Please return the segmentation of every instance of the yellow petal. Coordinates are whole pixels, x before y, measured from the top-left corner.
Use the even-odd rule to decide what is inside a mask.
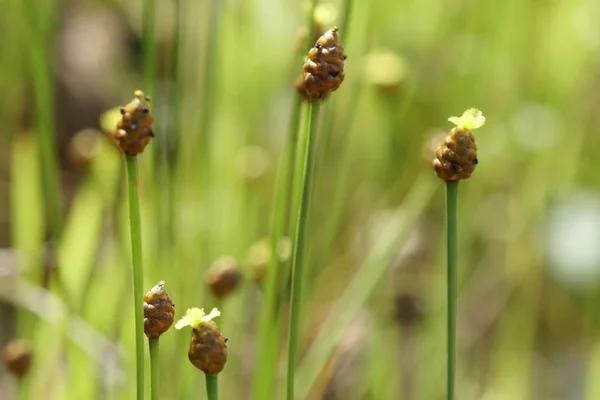
[[[192,326],[192,327],[196,326],[201,323],[205,314],[203,309],[196,308],[192,308],[187,310],[186,314],[176,323],[175,328],[180,329],[187,326]]]
[[[214,307],[208,315],[205,314],[204,309],[194,308],[190,308],[182,318],[176,323],[175,328],[180,329],[187,326],[196,327],[200,325],[201,323],[209,321],[221,315],[220,311]]]
[[[485,124],[485,118],[480,110],[475,108],[471,108],[463,113],[461,117],[450,117],[448,120],[454,124],[460,129],[470,131],[479,128]]]
[[[217,308],[213,308],[209,314],[205,316],[202,317],[202,320],[205,321],[209,321],[221,315],[221,313]]]

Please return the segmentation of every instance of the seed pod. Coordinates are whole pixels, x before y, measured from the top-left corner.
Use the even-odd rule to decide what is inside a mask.
[[[207,282],[212,292],[217,298],[221,299],[234,291],[238,286],[241,279],[241,276],[237,261],[233,256],[226,256],[216,260],[211,266],[207,274]]]
[[[153,118],[150,109],[150,98],[144,95],[143,91],[137,90],[134,93],[135,98],[127,105],[120,109],[121,117],[113,134],[114,141],[126,154],[134,156],[142,152],[147,145],[154,136],[152,129]]]
[[[174,309],[174,305],[164,288],[165,281],[160,281],[160,282],[149,291],[148,291],[144,297],[144,332],[148,338],[157,338],[169,329],[173,322],[175,310]]]
[[[249,247],[247,251],[246,262],[249,268],[250,278],[256,283],[261,286],[272,257],[272,250],[270,245],[270,241],[268,238],[264,238]],[[291,254],[291,242],[289,237],[281,237],[279,243],[278,256],[279,262],[284,262],[288,260]]]
[[[18,377],[21,378],[26,375],[30,368],[32,355],[30,347],[27,341],[23,340],[11,340],[4,348],[3,354],[4,362],[8,370],[9,370]]]
[[[473,130],[483,126],[485,122],[485,118],[479,110],[475,109],[469,109],[463,113],[462,117],[452,117],[448,120],[456,125],[446,137],[442,145],[437,148],[436,157],[433,161],[433,166],[436,173],[439,178],[447,182],[453,182],[469,178],[478,163],[477,152]]]
[[[395,296],[394,302],[395,316],[400,325],[404,327],[412,326],[422,320],[423,314],[421,299],[416,295],[407,293],[403,293]]]
[[[303,67],[302,75],[296,86],[299,93],[307,99],[311,100],[318,99],[323,99],[331,92],[337,89],[344,80],[344,63],[347,57],[344,53],[344,50],[338,34],[338,28],[334,27],[318,39],[313,48],[311,48],[308,54],[307,59]]]
[[[221,333],[217,326],[211,319],[220,316],[220,312],[215,308],[206,316],[203,309],[193,308],[188,310],[183,318],[176,323],[176,329],[180,329],[186,326],[192,326],[192,333],[188,353],[188,357],[191,363],[197,368],[209,375],[216,375],[222,371],[227,361],[227,339]]]

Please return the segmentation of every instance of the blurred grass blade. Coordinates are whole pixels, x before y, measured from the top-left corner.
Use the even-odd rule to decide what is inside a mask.
[[[101,244],[106,213],[114,201],[115,190],[120,178],[120,161],[118,155],[107,141],[101,138],[98,145],[101,146],[89,172],[87,179],[81,185],[74,198],[62,238],[58,250],[57,258],[61,271],[62,284],[76,304],[81,304],[85,296],[89,279]]]
[[[39,276],[32,275],[41,272],[34,269],[39,266],[43,255],[44,225],[44,206],[43,201],[41,167],[38,152],[37,141],[30,135],[24,134],[15,136],[11,144],[11,186],[12,246],[17,252],[18,260],[16,273],[20,276],[26,276],[38,282]]]
[[[308,393],[326,364],[336,345],[340,334],[356,315],[390,265],[392,259],[400,247],[408,238],[412,228],[431,200],[439,184],[427,173],[419,177],[407,195],[404,202],[389,219],[381,233],[380,238],[371,249],[363,263],[325,321],[302,362],[296,370],[296,399],[305,399]]]
[[[58,160],[55,129],[54,106],[53,73],[51,68],[52,58],[47,49],[47,43],[52,34],[51,23],[54,4],[51,0],[46,3],[47,7],[40,6],[37,2],[30,0],[22,0],[22,13],[25,19],[25,34],[27,38],[27,59],[35,100],[36,132],[39,138],[39,149],[42,168],[45,197],[51,229],[55,238],[59,237],[62,231],[63,215],[63,202]]]

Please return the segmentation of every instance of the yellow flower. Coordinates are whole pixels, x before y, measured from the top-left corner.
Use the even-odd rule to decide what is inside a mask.
[[[457,126],[459,130],[471,131],[480,127],[485,124],[485,118],[480,110],[472,108],[467,110],[463,113],[461,117],[450,117],[448,120]]]
[[[176,323],[175,328],[177,329],[181,329],[184,327],[189,326],[193,328],[197,327],[203,323],[203,322],[207,322],[221,315],[220,311],[216,308],[213,308],[211,312],[207,315],[205,314],[204,309],[192,308],[187,310],[186,314]]]

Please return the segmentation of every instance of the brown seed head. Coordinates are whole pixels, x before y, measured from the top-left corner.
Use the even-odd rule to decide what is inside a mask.
[[[422,320],[423,314],[421,300],[417,295],[406,293],[396,295],[394,300],[395,316],[400,325],[404,327],[412,326]]]
[[[454,116],[449,120],[457,125],[450,132],[446,137],[442,145],[440,145],[436,151],[436,157],[433,161],[433,166],[436,173],[439,178],[447,182],[453,182],[469,178],[478,163],[477,152],[473,130],[481,126],[485,123],[485,119],[480,111],[475,109],[469,109],[459,118]]]
[[[227,339],[221,333],[217,326],[211,319],[221,314],[216,308],[212,310],[210,314],[205,315],[203,309],[193,308],[187,311],[185,316],[177,322],[176,329],[180,329],[186,326],[192,326],[192,333],[188,353],[188,357],[191,363],[197,368],[209,375],[216,375],[222,371],[227,361]]]
[[[23,340],[12,340],[4,347],[3,354],[4,362],[8,370],[20,378],[26,375],[30,368],[32,355],[30,347],[27,341]]]
[[[148,291],[144,297],[144,332],[148,338],[157,338],[169,329],[173,322],[175,312],[174,305],[164,288],[165,281],[160,281],[160,282],[149,291]]]
[[[203,323],[197,327],[192,329],[192,333],[188,355],[190,362],[199,369],[210,375],[216,375],[223,370],[227,360],[227,339],[223,336],[214,322],[210,321]]]
[[[115,142],[126,154],[134,156],[142,152],[154,136],[152,129],[153,118],[150,109],[150,98],[144,95],[143,91],[137,90],[134,93],[135,98],[128,104],[124,107],[120,109],[121,117],[117,124],[116,129],[113,134],[113,138]]]
[[[344,80],[344,65],[346,57],[338,32],[338,28],[334,27],[319,38],[315,44],[310,50],[303,68],[302,76],[296,85],[297,89],[302,96],[309,100],[319,99],[323,99],[331,92],[337,89]]]
[[[226,296],[237,289],[238,286],[241,279],[241,275],[237,261],[233,256],[225,256],[215,261],[210,268],[207,274],[207,282],[213,294],[220,299]]]

